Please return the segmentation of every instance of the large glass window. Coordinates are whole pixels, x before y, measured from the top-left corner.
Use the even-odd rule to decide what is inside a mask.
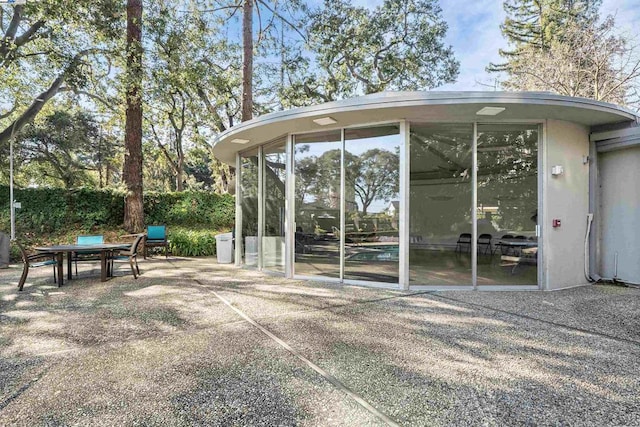
[[[399,126],[396,124],[384,126],[345,130],[344,166],[345,174],[345,228],[344,279],[397,283],[399,276],[399,217],[400,213],[399,192],[399,153],[400,149]]]
[[[471,249],[472,217],[472,160],[473,124],[410,124],[410,226],[409,249],[409,272],[410,284],[431,285],[472,285]]]
[[[537,125],[519,125],[497,124],[495,125],[478,125],[477,149],[478,153],[478,203],[477,207],[478,229],[478,285],[520,284],[537,285],[538,244],[536,231],[538,198],[538,142],[539,134]]]
[[[264,192],[264,227],[262,241],[262,246],[263,267],[271,270],[284,271],[285,219],[285,206],[286,158],[285,153],[286,141],[282,140],[264,147],[263,152],[264,176],[263,180]]]
[[[248,265],[258,265],[258,255],[258,154],[257,149],[240,154],[240,165],[241,169],[240,174],[241,204],[242,220],[241,237],[240,241],[236,240],[236,244],[242,244],[241,254],[243,262]]]
[[[410,285],[536,285],[538,281],[538,125],[450,123],[411,123],[408,148],[409,213],[402,212],[400,156],[403,138],[398,124],[334,130],[294,136],[291,157],[293,163],[292,216],[294,223],[293,272],[297,275],[352,280],[397,283],[400,275],[400,226],[408,226],[408,278]],[[258,265],[258,253],[262,253],[261,265],[266,269],[285,271],[286,139],[262,146],[260,160],[257,149],[240,154],[240,174],[241,238],[237,240],[244,263]]]
[[[295,274],[309,276],[340,277],[340,228],[341,178],[341,131],[330,131],[326,132],[295,136],[294,145],[295,201]]]

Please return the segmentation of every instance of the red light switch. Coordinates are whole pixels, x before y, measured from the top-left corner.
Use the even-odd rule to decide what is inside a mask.
[[[557,228],[561,226],[561,220],[559,219],[553,219],[553,220],[552,224],[554,228]]]

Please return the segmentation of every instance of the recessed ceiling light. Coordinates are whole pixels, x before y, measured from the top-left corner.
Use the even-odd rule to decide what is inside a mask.
[[[494,116],[504,111],[507,108],[501,107],[484,107],[475,113],[478,115],[493,116]]]
[[[324,126],[334,124],[338,122],[334,119],[330,117],[324,117],[322,118],[314,119],[313,122],[319,125]]]
[[[241,144],[245,144],[251,141],[247,139],[236,138],[230,141],[232,143]]]

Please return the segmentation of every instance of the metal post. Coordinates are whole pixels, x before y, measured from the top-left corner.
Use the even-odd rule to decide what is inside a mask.
[[[410,220],[409,208],[410,201],[410,123],[404,120],[400,122],[400,198],[400,212],[398,217],[399,225],[399,289],[409,290],[410,280],[409,274]]]
[[[264,265],[263,258],[263,243],[265,223],[265,215],[264,172],[264,145],[259,145],[258,150],[257,177],[258,181],[257,185],[258,191],[257,195],[258,197],[258,229],[257,234],[258,244],[257,248],[258,254],[257,266],[258,270],[262,270]]]
[[[477,179],[478,163],[477,149],[478,141],[478,123],[474,121],[473,130],[472,163],[472,210],[471,214],[472,220],[472,232],[471,253],[472,275],[472,281],[473,289],[477,291],[477,274],[478,270],[477,265],[478,258],[477,257],[477,241],[478,237],[477,216],[478,192],[478,177]]]
[[[235,191],[235,265],[240,266],[243,262],[243,257],[244,251],[243,247],[244,243],[242,232],[242,188],[241,182],[242,178],[242,162],[240,154],[236,152]]]
[[[15,226],[15,211],[14,188],[14,136],[15,126],[18,121],[14,121],[10,137],[10,219],[11,225],[10,236],[10,240],[13,241],[16,239]]]

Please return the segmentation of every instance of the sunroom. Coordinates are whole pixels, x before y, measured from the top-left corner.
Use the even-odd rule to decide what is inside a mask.
[[[555,289],[588,283],[585,234],[590,207],[590,133],[596,128],[629,126],[638,120],[631,112],[610,104],[543,93],[466,92],[388,92],[268,114],[240,124],[217,136],[213,154],[236,168],[235,264],[276,272],[289,277],[404,289]]]

